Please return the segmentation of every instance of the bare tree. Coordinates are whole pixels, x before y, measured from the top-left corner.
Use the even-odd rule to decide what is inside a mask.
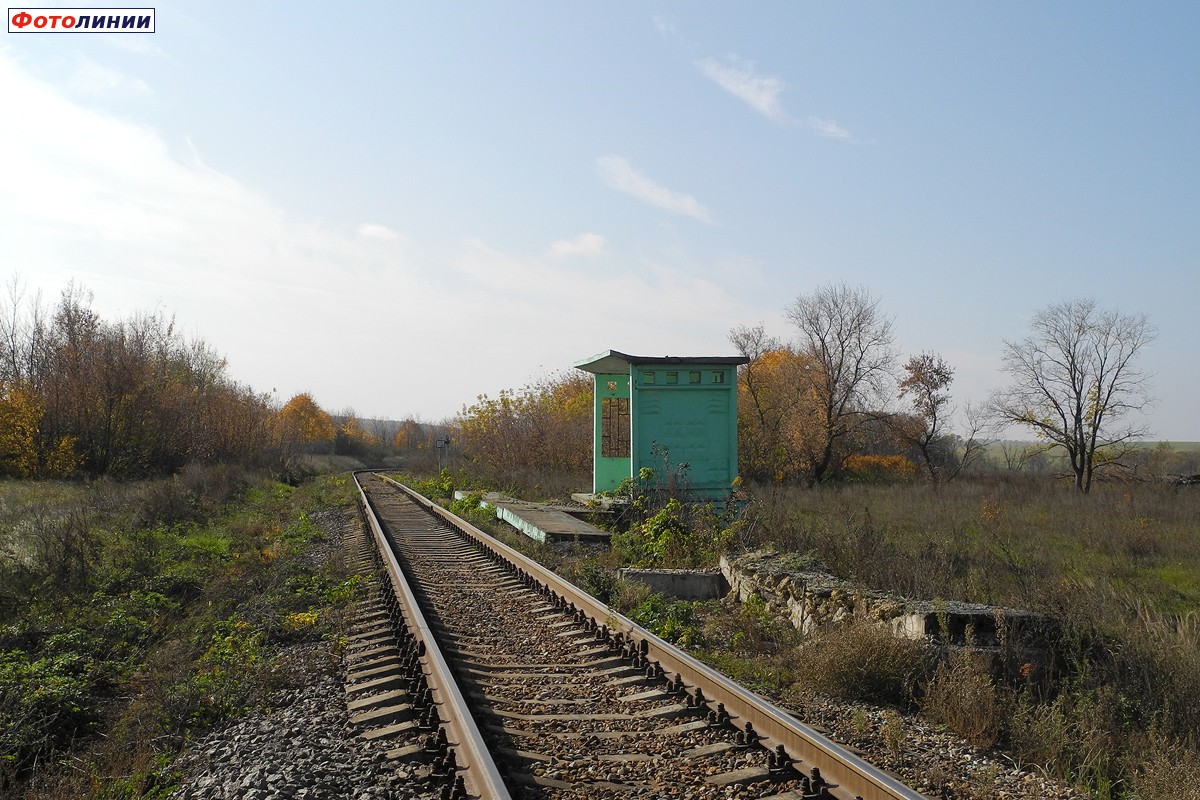
[[[989,424],[987,417],[986,410],[968,401],[963,410],[963,428],[965,436],[960,438],[962,450],[958,455],[958,463],[953,475],[946,476],[948,481],[963,471],[970,468],[985,457],[989,442],[983,435]]]
[[[31,386],[41,386],[48,370],[49,353],[53,346],[50,337],[48,321],[49,313],[39,290],[31,298],[26,298],[26,290],[19,276],[13,275],[7,286],[7,296],[0,300],[0,382],[9,384],[24,383]]]
[[[401,423],[395,420],[376,418],[370,418],[362,420],[363,424],[367,431],[381,443],[386,446],[390,447],[401,427]]]
[[[1144,426],[1123,421],[1151,404],[1147,375],[1136,368],[1135,359],[1156,336],[1146,314],[1126,314],[1097,308],[1093,300],[1074,300],[1048,306],[1033,316],[1031,335],[1020,342],[1006,342],[1002,364],[1014,382],[994,394],[989,405],[996,421],[1028,427],[1048,446],[1066,450],[1077,492],[1089,493],[1095,469],[1118,462],[1131,441],[1149,433]]]
[[[814,294],[800,297],[787,309],[788,316],[799,332],[799,348],[813,359],[806,387],[819,406],[819,445],[812,462],[812,482],[819,482],[829,474],[839,442],[864,422],[879,416],[871,411],[883,408],[886,389],[896,359],[891,321],[879,311],[878,302],[864,288],[830,284],[819,288]]]
[[[1041,474],[1049,471],[1049,461],[1046,454],[1049,447],[1044,444],[1033,444],[1021,442],[1001,442],[997,450],[999,466],[1008,472]]]

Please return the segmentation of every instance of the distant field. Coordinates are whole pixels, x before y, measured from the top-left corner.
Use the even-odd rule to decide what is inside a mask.
[[[994,468],[1037,473],[1070,472],[1065,451],[1059,446],[1044,451],[1045,443],[1029,440],[1000,440],[988,444],[984,451],[984,461]],[[1139,462],[1138,469],[1148,475],[1167,475],[1190,474],[1200,472],[1200,441],[1184,441],[1149,440],[1132,443],[1131,448],[1136,454],[1132,459]]]
[[[1134,447],[1138,449],[1152,450],[1164,444],[1174,450],[1190,452],[1200,450],[1200,441],[1187,441],[1183,442],[1164,440],[1146,440],[1148,441],[1134,443]]]
[[[1147,440],[1140,442],[1136,442],[1132,445],[1137,449],[1153,450],[1161,445],[1169,446],[1172,450],[1187,451],[1195,451],[1200,450],[1200,441]],[[1005,446],[1027,446],[1031,447],[1040,446],[1042,443],[1031,440],[999,440],[989,444],[988,448],[999,448]]]

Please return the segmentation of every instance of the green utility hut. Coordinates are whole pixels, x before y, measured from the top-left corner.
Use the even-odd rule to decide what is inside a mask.
[[[665,461],[673,471],[686,464],[686,478],[692,494],[708,497],[728,497],[738,470],[737,449],[737,366],[749,362],[743,356],[663,357],[629,355],[611,350],[576,363],[575,367],[595,375],[594,435],[594,492],[612,491],[625,479],[637,476],[643,467],[651,468],[661,477]]]

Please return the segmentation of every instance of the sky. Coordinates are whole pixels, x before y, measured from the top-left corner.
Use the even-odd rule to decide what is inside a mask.
[[[1200,4],[1184,2],[770,2],[440,3],[162,2],[152,33],[12,34],[0,41],[0,275],[53,302],[70,281],[93,292],[93,309],[109,320],[158,309],[228,358],[230,377],[283,400],[308,390],[324,408],[369,417],[442,420],[476,399],[547,377],[607,348],[645,355],[731,355],[730,328],[760,323],[782,339],[794,339],[785,308],[831,282],[865,287],[892,321],[900,353],[938,352],[955,368],[954,400],[979,404],[1007,380],[1000,368],[1004,342],[1025,338],[1032,315],[1052,303],[1091,297],[1103,308],[1148,314],[1159,335],[1141,359],[1157,400],[1146,421],[1158,440],[1200,441],[1200,336],[1195,308],[1200,297]]]

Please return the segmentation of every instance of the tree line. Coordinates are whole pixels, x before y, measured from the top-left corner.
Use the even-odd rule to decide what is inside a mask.
[[[145,312],[117,321],[103,320],[91,307],[91,294],[72,283],[52,306],[24,294],[15,279],[0,303],[0,475],[48,477],[109,475],[132,478],[175,473],[187,463],[229,463],[284,469],[307,453],[331,453],[378,461],[390,454],[428,452],[449,442],[490,471],[533,470],[583,474],[591,465],[592,379],[581,373],[562,373],[492,399],[482,395],[449,425],[359,419],[352,411],[330,415],[306,392],[281,405],[228,377],[225,360],[202,340],[182,337],[170,317]],[[957,410],[950,400],[954,369],[938,353],[924,352],[899,360],[891,321],[866,289],[831,283],[798,298],[786,309],[796,337],[788,342],[768,334],[763,325],[734,327],[729,340],[750,361],[738,371],[740,472],[745,480],[815,484],[834,479],[908,478],[921,472],[934,481],[950,480],[983,456],[988,425],[1017,425],[1032,431],[1038,443],[1022,452],[1023,463],[1049,450],[1062,451],[1079,492],[1088,492],[1097,471],[1128,464],[1134,441],[1147,434],[1137,415],[1152,399],[1137,359],[1156,334],[1147,316],[1099,309],[1090,299],[1053,304],[1035,314],[1027,338],[1004,343],[1003,366],[1011,380],[982,406]]]
[[[1025,427],[1036,439],[1017,456],[1004,451],[1010,467],[1034,464],[1054,450],[1063,452],[1077,491],[1088,493],[1097,470],[1132,465],[1135,441],[1147,433],[1137,414],[1151,402],[1146,375],[1137,368],[1137,358],[1156,335],[1146,315],[1102,310],[1090,299],[1054,304],[1034,314],[1028,337],[1004,344],[1003,366],[1010,382],[980,405],[952,403],[953,366],[937,353],[924,352],[902,359],[896,348],[892,320],[881,311],[879,301],[863,288],[830,283],[796,299],[786,310],[796,337],[789,342],[768,334],[763,325],[737,326],[730,333],[730,343],[749,360],[738,372],[738,436],[740,475],[748,481],[816,484],[837,479],[898,479],[924,474],[931,481],[949,481],[984,459],[989,444],[984,435],[1003,426]],[[592,386],[587,375],[561,374],[494,398],[482,396],[455,419],[463,452],[490,470],[523,469],[586,471],[591,456]]]
[[[462,410],[453,423],[461,450],[487,471],[497,475],[517,471],[545,471],[573,475],[589,472],[592,462],[593,379],[590,375],[576,371],[553,374],[517,390],[502,390],[495,399],[483,394]]]
[[[14,280],[0,308],[0,472],[27,477],[60,477],[75,474],[132,478],[174,473],[188,462],[260,463],[272,454],[272,407],[268,398],[228,378],[225,361],[202,340],[188,340],[176,330],[173,320],[156,313],[142,313],[117,321],[104,321],[91,307],[91,294],[73,284],[63,290],[57,303],[50,307],[38,296],[26,297]]]
[[[761,480],[799,480],[813,484],[841,475],[882,471],[904,476],[921,467],[933,481],[950,480],[982,456],[986,445],[980,434],[999,426],[1025,427],[1036,438],[1035,452],[1060,449],[1066,456],[1076,491],[1089,492],[1096,470],[1128,464],[1133,442],[1149,433],[1137,416],[1151,401],[1146,374],[1137,367],[1137,358],[1156,336],[1147,316],[1099,309],[1093,300],[1081,299],[1051,305],[1033,315],[1030,334],[1021,341],[1005,342],[1002,364],[1010,383],[992,394],[983,407],[966,407],[957,426],[950,391],[955,369],[938,354],[923,351],[900,364],[891,320],[880,311],[878,300],[863,288],[829,284],[796,299],[786,310],[797,339],[786,343],[766,334],[762,325],[732,329],[730,341],[750,361],[739,374],[739,444],[744,475]],[[905,401],[898,410],[892,401]]]
[[[993,393],[982,408],[966,407],[960,433],[955,431],[949,390],[955,370],[939,355],[926,352],[909,357],[899,369],[891,320],[880,312],[878,301],[862,288],[828,284],[794,302],[787,311],[798,337],[788,345],[766,336],[761,326],[733,329],[730,341],[751,359],[741,376],[746,414],[740,421],[749,471],[758,478],[795,476],[814,484],[880,455],[871,450],[892,444],[892,468],[919,463],[933,480],[951,479],[984,453],[980,434],[990,428],[1015,425],[1031,432],[1037,443],[1033,451],[1061,450],[1066,456],[1076,491],[1088,493],[1097,469],[1128,465],[1133,443],[1149,433],[1137,416],[1151,401],[1146,374],[1137,367],[1137,358],[1156,336],[1147,316],[1100,309],[1093,300],[1081,299],[1052,304],[1034,314],[1029,335],[1020,341],[1005,341],[1002,362],[1009,384]],[[892,410],[892,397],[909,404],[900,410]]]
[[[136,478],[175,474],[186,464],[226,463],[293,474],[300,459],[316,452],[378,459],[388,448],[419,449],[432,437],[429,427],[412,420],[397,422],[360,419],[351,411],[330,415],[307,393],[297,394],[281,406],[271,398],[229,378],[226,360],[202,340],[183,337],[171,318],[158,313],[140,313],[114,321],[104,320],[91,308],[92,294],[71,283],[51,306],[38,295],[27,295],[15,279],[0,302],[0,476],[45,478],[70,476]]]

